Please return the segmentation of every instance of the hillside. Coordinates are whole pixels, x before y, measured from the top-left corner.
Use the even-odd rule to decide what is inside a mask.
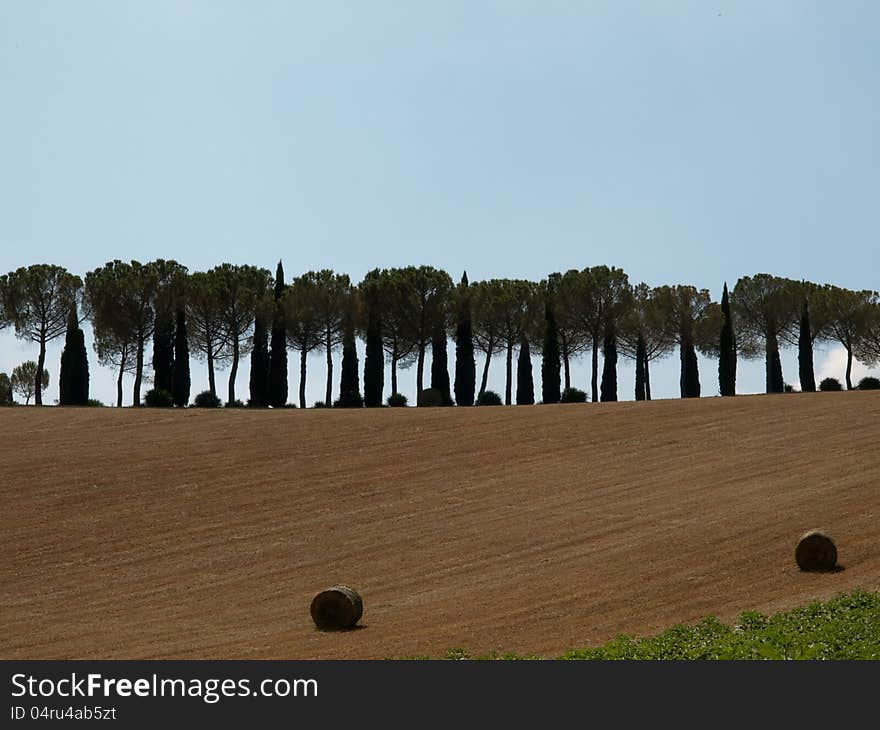
[[[232,411],[28,408],[0,409],[0,510],[1,658],[376,658],[425,654],[437,656],[456,646],[478,653],[509,650],[547,655],[608,640],[619,632],[647,634],[710,614],[730,621],[742,610],[778,611],[855,588],[880,589],[880,393],[856,392],[523,408]],[[366,603],[362,630],[338,634],[316,632],[307,611],[313,594],[338,581],[359,589]],[[799,573],[793,561],[793,544],[800,532],[820,526],[836,537],[843,571],[823,575]]]

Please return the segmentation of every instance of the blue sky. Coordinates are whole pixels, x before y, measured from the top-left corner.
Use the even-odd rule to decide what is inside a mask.
[[[880,65],[876,40],[880,5],[868,2],[387,2],[16,1],[6,0],[0,6],[0,270],[46,260],[81,274],[110,259],[176,258],[195,271],[226,261],[272,266],[282,257],[289,275],[327,266],[359,278],[371,267],[428,263],[476,279],[495,276],[542,278],[547,272],[603,263],[624,267],[634,282],[696,284],[719,295],[722,282],[761,271],[855,288],[878,288],[877,191]],[[0,335],[0,371],[37,354],[6,331]],[[677,357],[656,366],[652,380],[658,397],[678,394]],[[762,363],[740,364],[740,391],[763,390]],[[94,396],[111,401],[113,376],[92,361]],[[319,356],[310,363],[309,402],[322,397],[324,370]],[[818,353],[818,370],[842,377],[839,352]],[[704,394],[717,393],[716,364],[701,361]],[[57,394],[58,344],[50,350],[49,403]],[[631,366],[621,363],[621,396],[632,392]],[[784,353],[785,379],[796,382],[796,355]],[[501,361],[492,365],[492,387],[503,389]],[[589,381],[584,362],[574,372],[581,388]],[[195,388],[204,387],[204,369],[194,363]],[[414,375],[409,372],[401,383],[414,396]],[[247,367],[238,388],[246,395]]]

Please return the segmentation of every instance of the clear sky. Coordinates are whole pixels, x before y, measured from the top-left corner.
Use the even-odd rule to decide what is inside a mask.
[[[855,288],[878,288],[878,191],[880,108],[880,4],[873,2],[662,2],[501,2],[293,2],[1,0],[0,5],[0,270],[43,261],[63,265],[80,275],[112,258],[175,258],[196,271],[226,261],[272,267],[282,257],[288,276],[327,266],[358,279],[372,267],[430,263],[458,276],[543,278],[550,271],[600,264],[623,266],[634,282],[696,284],[720,295],[721,283],[761,271]],[[37,355],[34,347],[15,341],[8,330],[0,336],[0,371]],[[658,397],[678,394],[677,357],[656,366],[652,381]],[[92,360],[93,396],[111,402],[114,376]],[[740,366],[739,390],[763,390],[763,365]],[[819,373],[843,377],[839,351],[816,354]],[[322,397],[324,371],[317,356],[310,369],[309,402]],[[704,394],[717,394],[716,363],[700,361]],[[48,404],[56,397],[59,344],[50,349]],[[621,361],[621,397],[632,397],[631,364]],[[784,353],[785,380],[797,382],[796,354]],[[501,360],[493,368],[490,388],[503,389]],[[194,392],[205,386],[204,368],[194,363]],[[589,381],[584,363],[574,373],[580,388]],[[246,399],[247,364],[239,377],[239,392]],[[413,399],[414,376],[401,381]]]

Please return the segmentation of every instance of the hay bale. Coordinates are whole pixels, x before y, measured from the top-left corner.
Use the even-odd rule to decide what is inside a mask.
[[[342,585],[336,585],[317,594],[312,601],[310,609],[311,615],[317,627],[322,630],[341,630],[353,628],[361,618],[363,611],[363,604],[360,595],[348,586]]]
[[[820,531],[813,530],[802,535],[797,544],[795,555],[796,561],[801,571],[831,571],[837,566],[837,549],[832,539]]]

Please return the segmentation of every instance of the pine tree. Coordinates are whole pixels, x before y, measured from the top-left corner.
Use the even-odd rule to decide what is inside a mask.
[[[378,310],[378,303],[374,301],[368,301],[365,359],[364,372],[364,406],[369,407],[381,407],[383,402],[384,380],[384,357],[382,335],[381,317]]]
[[[603,369],[601,381],[600,400],[603,402],[612,402],[617,401],[617,350],[616,337],[613,328],[606,326],[603,345]]]
[[[266,317],[262,312],[258,312],[254,320],[253,347],[251,353],[251,363],[249,384],[250,396],[249,404],[253,407],[268,407],[268,388],[269,366],[268,335]]]
[[[185,407],[189,402],[191,385],[188,336],[185,307],[181,305],[176,308],[176,316],[174,342],[174,365],[172,381],[172,392],[174,404],[179,407]]]
[[[735,331],[734,331],[729,299],[728,288],[725,281],[721,305],[723,323],[720,338],[719,375],[719,388],[721,396],[735,396],[737,359]]]
[[[814,369],[812,339],[811,327],[808,303],[804,300],[798,340],[798,355],[801,392],[815,392],[816,388]]]
[[[283,263],[279,261],[276,271],[274,292],[275,308],[272,327],[268,385],[269,404],[274,407],[281,407],[286,404],[288,397],[288,380],[287,339],[283,313],[280,302],[285,290]]]
[[[637,339],[636,356],[635,395],[635,401],[641,401],[646,400],[646,372],[647,358],[645,341],[643,335],[639,334]]]
[[[521,340],[518,360],[517,365],[517,378],[516,401],[516,405],[533,405],[535,401],[534,393],[533,370],[532,366],[529,341],[524,334]]]
[[[338,403],[339,407],[346,408],[360,408],[364,405],[360,390],[358,367],[358,359],[353,325],[349,322],[344,328],[343,339],[343,347],[340,382],[340,397]]]
[[[456,329],[456,348],[455,381],[454,386],[456,403],[460,406],[473,406],[476,384],[476,367],[474,353],[471,305],[467,273],[464,271],[459,288],[458,319]]]
[[[542,399],[544,404],[558,403],[561,397],[560,366],[560,357],[557,324],[551,303],[548,301],[545,308],[545,334],[543,343],[541,372],[542,378]]]
[[[68,319],[65,343],[61,358],[61,364],[59,382],[60,395],[59,400],[60,405],[86,405],[89,397],[89,376],[88,361],[83,332],[79,325],[75,303],[71,308]]]

